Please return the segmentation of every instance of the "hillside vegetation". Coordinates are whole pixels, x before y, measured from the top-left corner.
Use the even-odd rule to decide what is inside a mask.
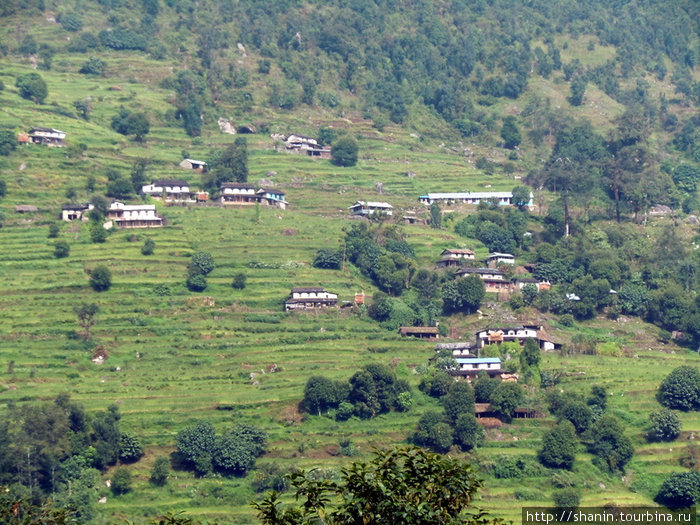
[[[77,507],[86,523],[146,522],[168,510],[225,523],[257,523],[251,500],[261,501],[263,490],[287,488],[281,476],[298,468],[315,469],[318,479],[340,480],[339,469],[352,459],[409,439],[432,412],[444,431],[453,423],[426,384],[440,372],[432,342],[398,336],[398,325],[437,325],[446,340],[474,341],[474,330],[523,323],[540,324],[563,348],[528,360],[516,344],[492,352],[521,377],[521,406],[546,417],[492,421],[475,448],[446,442],[450,454],[475,462],[486,481],[478,504],[498,517],[519,521],[519,506],[551,505],[555,494],[572,488],[583,505],[651,505],[669,475],[698,470],[698,406],[671,406],[681,428],[665,443],[667,428],[651,432],[649,414],[662,410],[656,393],[663,380],[682,365],[697,370],[700,333],[698,234],[700,155],[697,108],[700,98],[698,7],[695,2],[326,1],[270,2],[211,0],[0,0],[0,312],[0,428],[0,482],[18,497]],[[117,196],[137,204],[139,183],[180,178],[217,196],[212,177],[224,177],[226,149],[244,144],[247,173],[236,163],[239,180],[284,191],[289,208],[154,204],[168,223],[162,228],[111,231],[98,240],[101,222],[59,221],[61,205]],[[455,301],[454,274],[434,267],[445,248],[470,248],[481,261],[492,251],[512,251],[522,274],[552,283],[548,293],[487,294],[474,303]],[[601,459],[595,436],[576,427],[570,470],[541,462],[542,439],[571,416],[562,406],[591,407],[592,386],[608,401],[594,419],[613,417],[634,453],[620,469]],[[534,209],[452,205],[430,210],[417,196],[439,191],[510,191],[523,185],[534,194]],[[359,159],[352,167],[288,152],[276,134],[320,137],[329,146],[346,134],[358,141]],[[364,291],[369,304],[318,312],[283,312],[292,287],[322,286],[347,304]],[[357,408],[362,370],[391,376],[403,403],[364,412]],[[306,382],[321,375],[349,396],[314,413],[304,402]],[[16,143],[17,136],[39,125],[67,132],[65,149]],[[350,221],[347,208],[359,199],[392,203],[394,216]],[[214,264],[200,293],[186,287],[197,252],[211,253]],[[210,424],[217,449],[200,456],[182,443],[202,423]],[[203,159],[217,168],[202,175],[177,166],[183,158]],[[339,270],[313,266],[321,248],[340,259]],[[101,266],[110,271],[112,283],[99,292],[90,283]],[[222,444],[248,440],[258,448],[225,455]],[[227,119],[239,134],[221,133],[218,119]],[[97,305],[92,319],[78,317],[83,305]],[[405,212],[417,215],[418,224],[402,224]],[[37,212],[17,213],[21,205],[37,206]]]

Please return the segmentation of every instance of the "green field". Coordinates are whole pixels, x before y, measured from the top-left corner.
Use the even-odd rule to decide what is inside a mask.
[[[248,135],[250,182],[266,179],[285,191],[289,210],[205,206],[169,207],[155,203],[169,224],[162,229],[113,231],[105,244],[91,244],[87,224],[62,223],[58,239],[47,239],[49,223],[57,222],[67,189],[74,188],[82,202],[90,196],[84,188],[90,174],[103,192],[109,166],[127,174],[136,159],[148,158],[147,179],[184,178],[197,187],[200,176],[177,167],[185,150],[191,158],[206,158],[211,150],[234,141],[209,121],[202,138],[192,139],[166,117],[172,92],[156,86],[178,63],[104,52],[109,78],[91,78],[76,72],[85,57],[66,54],[55,59],[53,71],[41,71],[50,88],[47,103],[39,106],[20,98],[14,85],[15,76],[34,70],[27,63],[0,61],[0,127],[18,132],[38,125],[67,131],[68,149],[24,146],[0,161],[0,174],[7,183],[7,194],[0,203],[4,218],[0,238],[0,414],[9,403],[49,401],[65,391],[93,413],[116,402],[122,413],[121,428],[141,438],[147,454],[130,468],[136,478],[132,493],[116,497],[103,486],[107,502],[99,506],[98,524],[128,519],[141,524],[170,509],[225,523],[254,523],[252,478],[195,478],[191,472],[174,470],[167,486],[158,489],[147,481],[155,458],[173,453],[179,430],[200,421],[210,421],[219,431],[240,422],[253,423],[269,433],[269,451],[257,463],[336,471],[352,459],[339,454],[339,440],[350,439],[363,459],[374,449],[405,442],[422,413],[440,404],[414,388],[415,406],[410,412],[386,414],[369,421],[341,421],[299,413],[305,383],[312,374],[345,380],[366,363],[390,364],[401,378],[417,388],[421,370],[433,353],[435,343],[406,339],[380,326],[359,309],[347,308],[321,313],[284,313],[283,302],[295,286],[322,286],[349,302],[360,290],[372,294],[377,288],[351,264],[339,271],[315,269],[311,263],[318,248],[340,247],[343,231],[352,223],[346,209],[358,199],[390,201],[398,218],[408,209],[429,216],[417,196],[431,191],[507,191],[541,159],[529,158],[512,175],[486,174],[473,166],[477,154],[504,160],[504,151],[489,144],[460,144],[451,130],[422,131],[391,125],[379,133],[356,107],[339,115],[330,110],[303,109],[293,113],[275,112],[257,103],[246,119],[267,122],[270,132],[315,132],[321,124],[344,129],[359,137],[360,161],[356,167],[346,168],[288,153],[267,134]],[[543,321],[553,336],[568,343],[578,333],[619,341],[624,357],[546,353],[541,367],[565,374],[559,388],[587,393],[592,385],[604,386],[609,395],[609,410],[623,422],[637,452],[623,478],[601,473],[581,446],[571,479],[583,492],[582,505],[647,505],[669,473],[683,470],[678,462],[700,431],[698,413],[682,413],[683,435],[671,444],[648,444],[644,436],[649,412],[660,408],[654,397],[660,381],[677,366],[700,364],[697,352],[657,341],[658,328],[634,318],[614,321],[601,317],[574,327],[559,325],[555,317],[531,311],[522,320]],[[543,468],[535,478],[499,479],[488,475],[478,503],[497,516],[518,522],[521,506],[550,505],[555,472]],[[471,454],[452,453],[485,465],[510,456],[536,456],[542,434],[555,423],[552,417],[514,422],[488,431],[486,444]],[[444,248],[471,247],[480,258],[488,254],[484,244],[457,236],[450,227],[438,231],[423,225],[401,225],[421,267],[431,267]],[[153,125],[144,144],[112,132],[108,124],[120,106],[147,110]],[[466,340],[476,329],[501,322],[505,307],[489,296],[482,309],[486,318],[457,315],[443,321]],[[184,285],[189,258],[196,250],[210,251],[216,264],[204,293],[191,293]],[[74,305],[95,301],[101,309],[89,344],[79,339]],[[111,290],[97,294],[88,285],[88,272],[98,265],[107,265],[114,276]],[[90,95],[95,105],[89,122],[75,116],[72,101]],[[561,86],[543,79],[530,93],[545,91],[565,99]],[[64,260],[52,257],[55,240],[67,240],[71,255]],[[243,291],[230,287],[234,274],[246,273],[247,285]],[[156,241],[155,255],[143,256],[140,250],[146,237]],[[35,204],[38,214],[15,214],[18,204]],[[97,348],[109,354],[103,365],[91,361]],[[612,50],[602,47],[592,61],[608,59]],[[605,109],[612,118],[620,108],[608,98]],[[543,405],[541,392],[529,391],[530,401]],[[474,210],[454,209],[458,218]],[[586,43],[576,41],[570,48],[575,51]],[[650,223],[650,232],[664,220]],[[55,29],[47,24],[45,38]],[[477,153],[464,154],[463,145]]]

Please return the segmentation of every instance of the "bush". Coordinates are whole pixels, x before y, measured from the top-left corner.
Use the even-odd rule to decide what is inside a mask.
[[[334,165],[345,167],[353,166],[357,163],[358,157],[358,145],[356,139],[349,135],[343,135],[334,141],[331,148],[332,161]]]
[[[11,154],[15,150],[17,146],[17,138],[13,132],[5,130],[0,130],[0,155],[7,156]],[[0,182],[2,185],[2,193],[0,193],[0,197],[4,197],[6,189],[6,184],[4,180]]]
[[[676,409],[685,411],[696,410],[700,410],[700,371],[697,367],[689,366],[681,366],[672,371],[662,382],[657,393],[657,399],[661,404],[670,409]]]
[[[340,269],[342,265],[342,254],[339,250],[335,250],[327,248],[323,248],[318,250],[314,259],[313,264],[314,267],[324,269]]]
[[[656,502],[671,508],[680,508],[692,506],[700,501],[700,471],[673,474],[665,480],[655,498]]]
[[[82,20],[74,13],[67,13],[59,16],[58,21],[63,28],[67,31],[74,32],[80,31],[83,26]]]
[[[119,495],[127,493],[132,490],[132,486],[131,473],[127,468],[119,468],[115,469],[112,478],[111,490],[115,495]]]
[[[538,453],[538,458],[543,465],[550,468],[558,468],[571,469],[575,459],[576,445],[577,441],[574,427],[569,421],[563,421],[545,434],[542,440],[542,447]]]
[[[169,472],[170,462],[168,458],[164,457],[158,457],[155,461],[151,474],[150,480],[154,485],[159,486],[164,486],[167,482],[169,476]]]
[[[483,442],[485,435],[484,428],[478,422],[475,416],[470,413],[463,413],[457,418],[454,425],[454,439],[456,444],[464,451],[468,451],[478,446]]]
[[[245,274],[243,273],[238,273],[234,275],[232,282],[232,288],[240,290],[244,289],[246,286],[246,282],[247,278]]]
[[[453,430],[448,424],[444,422],[443,418],[437,411],[428,411],[420,418],[415,431],[412,437],[412,442],[417,445],[432,449],[437,452],[444,453],[453,445]]]
[[[680,435],[681,427],[681,423],[677,414],[667,409],[664,409],[654,412],[649,415],[650,427],[647,437],[649,441],[673,441]]]
[[[144,243],[144,244],[141,249],[141,253],[146,256],[151,256],[154,252],[155,246],[155,242],[152,238],[147,238]]]
[[[553,497],[554,505],[558,508],[566,508],[570,509],[579,507],[580,501],[580,494],[578,490],[573,488],[565,488],[553,492]]]
[[[20,96],[26,99],[31,100],[38,104],[43,103],[48,95],[48,89],[46,84],[42,77],[37,73],[32,72],[19,76],[16,81],[15,85],[19,90]]]
[[[125,463],[131,463],[139,460],[143,455],[143,448],[140,441],[137,437],[127,433],[122,433],[120,437],[119,446],[119,460]]]
[[[90,276],[89,284],[95,291],[99,292],[108,290],[111,286],[112,282],[112,278],[111,271],[105,266],[97,266],[92,272]]]
[[[70,251],[70,247],[68,242],[61,240],[56,242],[54,246],[54,258],[64,258],[69,256]]]
[[[60,230],[60,227],[58,223],[51,223],[49,227],[48,238],[57,238]]]
[[[196,274],[207,275],[215,268],[213,257],[209,252],[203,251],[198,251],[193,255],[188,268],[191,274]]]
[[[191,275],[187,278],[186,283],[187,288],[191,291],[195,292],[199,292],[204,291],[207,287],[207,282],[205,276],[200,274]]]

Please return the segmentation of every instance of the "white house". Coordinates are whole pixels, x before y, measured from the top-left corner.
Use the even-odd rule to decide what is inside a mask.
[[[201,173],[202,172],[206,171],[207,163],[203,161],[187,158],[180,162],[179,166],[186,169],[190,169]]]
[[[298,288],[293,288],[291,292],[291,298],[285,302],[285,311],[315,309],[320,309],[337,306],[338,298],[337,294],[329,293],[322,287],[300,287]]]
[[[472,275],[476,275],[483,281],[486,292],[490,292],[497,293],[506,291],[510,291],[513,287],[512,283],[506,279],[506,274],[500,270],[485,268],[462,268],[455,273],[455,277],[467,277]]]
[[[437,267],[442,267],[459,266],[461,261],[468,260],[475,260],[475,254],[473,251],[466,249],[446,249],[441,252],[441,259],[437,263]]]
[[[146,228],[163,226],[164,221],[162,217],[156,214],[156,210],[155,205],[126,205],[120,202],[116,201],[111,204],[106,217],[108,220],[105,224],[105,228],[111,228],[115,226],[118,228]]]
[[[489,267],[496,266],[499,264],[504,264],[515,265],[515,256],[511,254],[494,252],[489,255],[487,259],[487,264]]]
[[[458,357],[455,359],[458,365],[460,371],[472,371],[476,372],[484,370],[486,371],[495,370],[502,370],[502,364],[500,358],[480,358]]]
[[[320,147],[317,140],[313,138],[307,136],[296,134],[290,134],[285,141],[287,149],[302,150],[306,150],[319,149]]]
[[[513,199],[512,192],[437,192],[419,196],[419,201],[426,205],[430,205],[435,202],[442,204],[466,204],[477,205],[484,201],[488,201],[492,200],[501,205],[513,205]],[[531,193],[527,206],[532,208],[533,202],[533,196]]]
[[[142,186],[141,193],[155,198],[162,198],[166,201],[177,202],[195,202],[188,183],[182,180],[175,180],[164,179],[154,181],[150,184]]]
[[[357,201],[349,208],[351,215],[360,216],[367,216],[379,213],[389,216],[393,215],[393,206],[385,202]]]
[[[52,146],[60,147],[65,146],[66,133],[60,130],[51,128],[35,127],[29,131],[29,138],[32,143],[37,144],[45,144]]]
[[[549,340],[546,335],[542,326],[536,325],[522,325],[502,328],[492,328],[479,331],[476,334],[477,347],[482,348],[487,345],[511,341],[518,342],[522,345],[528,339],[535,339],[542,350],[554,350],[560,348],[561,344]]]
[[[68,222],[76,220],[81,220],[85,221],[88,220],[87,212],[93,209],[93,206],[90,204],[70,204],[62,206],[61,215],[61,219]]]
[[[289,203],[285,200],[285,194],[281,190],[266,188],[257,188],[253,185],[248,183],[231,182],[222,184],[219,190],[219,198],[222,205],[251,205],[258,204],[277,207],[281,209],[285,209]]]

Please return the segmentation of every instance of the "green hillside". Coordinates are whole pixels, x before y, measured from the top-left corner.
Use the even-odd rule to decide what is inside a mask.
[[[475,462],[486,482],[476,502],[495,516],[518,522],[522,506],[552,505],[555,491],[573,486],[584,505],[650,505],[669,474],[697,470],[698,411],[677,411],[681,435],[673,442],[649,442],[649,414],[662,408],[655,396],[662,380],[680,366],[698,367],[700,336],[700,261],[697,256],[700,168],[697,105],[700,100],[698,11],[695,2],[520,2],[287,2],[155,0],[0,1],[0,189],[0,240],[0,412],[9,416],[0,426],[0,484],[24,499],[50,497],[58,507],[70,502],[71,483],[81,483],[83,521],[146,523],[168,510],[223,523],[258,523],[249,502],[262,499],[265,479],[300,468],[317,469],[319,478],[337,479],[341,467],[380,448],[407,442],[426,411],[443,411],[442,402],[417,388],[429,375],[436,342],[400,337],[396,324],[438,324],[445,341],[473,340],[476,329],[526,323],[540,324],[563,349],[542,353],[539,365],[524,367],[514,346],[500,356],[521,373],[522,405],[545,414],[488,427],[484,444],[466,453],[454,444],[448,453]],[[164,228],[113,230],[104,243],[94,242],[91,222],[60,222],[61,205],[95,200],[143,164],[145,180],[183,179],[199,190],[211,179],[178,166],[183,157],[211,161],[242,136],[247,144],[248,183],[284,191],[289,208],[219,206],[214,203],[171,206],[146,198],[168,222]],[[543,437],[558,421],[551,407],[558,390],[587,401],[594,385],[605,389],[608,413],[620,422],[635,454],[623,470],[602,468],[589,449],[596,436],[580,435],[572,470],[545,467],[537,460]],[[86,443],[53,442],[21,418],[66,392],[92,416],[118,406],[120,431],[139,438],[145,453],[136,463],[90,464]],[[509,299],[488,293],[476,308],[452,312],[442,302],[453,275],[434,268],[446,248],[471,248],[480,259],[511,246],[522,275],[550,280],[553,289],[528,302],[520,292]],[[304,388],[313,375],[346,382],[366,365],[386,365],[411,388],[412,407],[366,419],[336,420],[336,408],[319,417],[303,409]],[[204,421],[221,433],[239,424],[252,424],[267,433],[268,448],[246,475],[197,475],[175,454],[178,433]],[[537,205],[531,211],[443,204],[441,229],[428,226],[431,210],[417,196],[440,191],[509,191],[527,183]],[[289,152],[275,134],[337,137],[346,133],[358,140],[359,161],[351,168]],[[350,304],[360,291],[375,297],[365,305],[314,312],[283,312],[292,287],[322,286]],[[398,293],[386,288],[377,267],[353,256],[350,236],[365,225],[380,254],[408,265]],[[191,292],[185,285],[193,253],[208,251],[216,263],[203,292]],[[393,217],[371,222],[349,218],[348,207],[358,200],[387,201],[395,207]],[[141,141],[112,129],[120,109],[145,115],[151,126]],[[65,149],[15,142],[34,126],[66,131]],[[83,339],[75,310],[84,302],[100,307],[90,337]],[[49,90],[43,102],[22,96],[22,78],[38,73]],[[313,260],[322,247],[340,251],[345,259],[339,270],[314,268]],[[123,466],[132,474],[132,490],[119,496],[104,484]],[[101,265],[113,274],[109,291],[93,291],[88,278]],[[171,473],[164,487],[150,482],[154,462],[167,456]],[[393,312],[383,321],[369,305],[383,296]],[[222,134],[219,118],[255,133]],[[57,259],[54,245],[68,242],[70,255]],[[508,143],[507,121],[516,128],[520,140]],[[153,256],[141,253],[147,238],[156,242]],[[237,274],[247,277],[243,290],[231,286]],[[414,225],[400,221],[407,211],[421,219]],[[29,449],[55,451],[32,461]],[[12,440],[25,431],[31,446]],[[37,212],[18,213],[21,205],[37,206]],[[135,192],[125,201],[142,204]]]

